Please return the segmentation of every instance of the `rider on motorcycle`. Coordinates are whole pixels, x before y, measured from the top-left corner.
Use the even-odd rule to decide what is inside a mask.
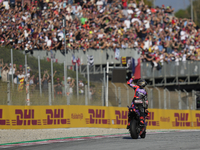
[[[135,84],[132,84],[133,79],[134,81],[134,76],[132,76],[132,78],[126,83],[135,90],[134,97],[131,104],[131,107],[136,107],[134,106],[138,107],[140,119],[140,122],[143,126],[144,124],[144,111],[142,111],[143,109],[143,104],[137,104],[136,105],[135,100],[140,99],[141,99],[141,96],[145,96],[146,97],[145,101],[146,105],[145,112],[145,116],[147,115],[148,111],[147,109],[148,107],[147,93],[145,89],[144,88],[146,85],[146,81],[142,79],[139,79],[136,86]],[[130,118],[128,114],[128,124],[127,128],[129,128],[130,124]]]

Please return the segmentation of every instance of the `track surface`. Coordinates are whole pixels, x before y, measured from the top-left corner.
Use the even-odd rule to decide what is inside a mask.
[[[137,150],[145,150],[143,149],[152,150],[200,150],[200,131],[182,131],[180,132],[158,133],[148,133],[145,139],[140,139],[140,138],[136,140],[131,139],[129,135],[127,134],[122,136],[105,138],[93,139],[80,140],[76,141],[61,142],[57,143],[43,144],[27,146],[22,146],[6,148],[4,149],[9,150],[36,150],[34,149],[41,150],[94,150],[126,150],[130,149]]]

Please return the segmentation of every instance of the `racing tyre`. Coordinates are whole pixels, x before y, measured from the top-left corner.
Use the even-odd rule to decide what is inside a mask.
[[[146,136],[146,131],[144,131],[140,136],[141,138],[145,138]]]
[[[134,139],[138,139],[137,125],[137,121],[133,119],[132,121],[131,119],[130,126],[130,134],[133,140]]]

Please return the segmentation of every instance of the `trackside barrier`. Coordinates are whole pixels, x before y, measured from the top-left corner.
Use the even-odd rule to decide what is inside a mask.
[[[33,129],[56,128],[65,128],[88,127],[113,128],[126,128],[127,123],[127,119],[128,113],[127,108],[123,107],[115,107],[93,106],[67,105],[57,106],[14,106],[0,105],[0,129]],[[153,109],[149,109],[149,116],[147,129],[200,129],[200,111],[190,110],[175,110]]]

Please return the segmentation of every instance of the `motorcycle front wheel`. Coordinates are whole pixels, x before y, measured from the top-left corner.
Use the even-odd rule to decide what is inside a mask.
[[[146,131],[144,131],[140,136],[141,138],[145,138],[146,136]]]
[[[130,126],[130,134],[133,140],[134,139],[138,139],[138,131],[137,130],[138,126],[137,121],[133,119],[132,121],[131,119]]]

